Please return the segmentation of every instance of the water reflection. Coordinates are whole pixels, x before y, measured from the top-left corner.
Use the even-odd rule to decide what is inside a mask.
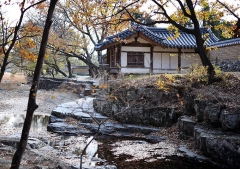
[[[22,128],[25,118],[25,114],[10,114],[12,115],[4,114],[0,114],[0,128],[2,125],[6,125],[17,128]],[[38,131],[43,129],[41,128],[46,128],[48,124],[49,120],[49,116],[47,115],[34,115],[32,121],[31,129],[34,131]]]

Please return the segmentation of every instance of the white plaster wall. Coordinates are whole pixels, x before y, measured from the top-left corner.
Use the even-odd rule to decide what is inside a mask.
[[[153,73],[178,73],[178,71],[176,70],[167,70],[159,69],[155,69],[154,68]]]
[[[162,53],[162,69],[169,69],[170,67],[170,62],[169,58],[169,56],[170,58],[169,53]]]
[[[144,67],[148,67],[149,69],[150,65],[150,53],[145,53],[144,56]]]
[[[163,70],[170,71],[174,71],[177,69],[178,63],[178,59],[177,54],[170,56],[170,53],[178,52],[177,49],[164,49],[160,47],[156,47],[155,46],[154,51],[160,51],[160,50],[165,52],[169,51],[169,53],[153,53],[153,72],[156,73],[161,73],[165,71]],[[144,53],[144,68],[127,68],[127,52],[150,52],[150,48],[148,47],[135,47],[123,46],[122,48],[121,57],[122,55],[121,62],[121,71],[124,73],[149,73],[150,63],[150,53]],[[186,53],[184,52],[194,52],[194,50],[186,49],[185,48],[181,57],[181,66],[182,68],[186,68],[190,67],[191,64],[195,63],[199,63],[199,56],[197,55]],[[173,69],[171,70],[166,70],[168,69]]]
[[[190,66],[191,65],[190,58],[188,58],[184,56],[185,57],[181,57],[181,66],[182,68],[186,68]]]
[[[127,65],[127,53],[125,52],[121,52],[121,67],[126,67]]]
[[[153,69],[161,69],[161,65],[162,61],[161,57],[161,53],[153,53]]]
[[[177,54],[175,55],[170,55],[169,59],[170,57],[170,69],[177,69],[178,65],[178,58]]]
[[[135,52],[150,52],[150,47],[136,47],[122,46],[121,50],[124,52],[130,51]]]
[[[124,73],[129,73],[144,74],[149,73],[149,68],[121,68],[121,72]]]

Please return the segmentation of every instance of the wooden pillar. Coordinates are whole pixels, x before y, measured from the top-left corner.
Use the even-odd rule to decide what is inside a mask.
[[[121,65],[121,52],[122,44],[121,42],[118,46],[118,63],[120,67]]]
[[[107,60],[106,58],[107,65],[108,63],[110,67],[110,49],[108,47],[107,52]]]
[[[151,46],[150,49],[150,74],[153,74],[153,48],[155,47]]]
[[[181,48],[178,48],[178,73],[182,72],[181,71]]]

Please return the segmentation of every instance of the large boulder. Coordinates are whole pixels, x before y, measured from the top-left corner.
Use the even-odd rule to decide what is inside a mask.
[[[220,119],[221,112],[221,108],[219,104],[210,104],[205,107],[204,116],[204,120],[209,123],[213,126],[217,127],[221,126]]]
[[[197,122],[202,122],[204,121],[214,127],[221,127],[225,130],[232,131],[236,131],[240,129],[240,108],[236,105],[234,106],[226,105],[222,103],[221,102],[217,103],[213,101],[199,100],[195,100],[194,103],[194,110],[195,108]]]
[[[236,131],[237,129],[239,132],[240,126],[240,108],[227,108],[223,110],[222,110],[220,118],[220,121],[222,125],[223,129],[228,130]]]

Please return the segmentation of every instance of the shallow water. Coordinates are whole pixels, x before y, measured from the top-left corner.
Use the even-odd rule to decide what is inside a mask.
[[[12,127],[21,128],[23,127],[24,120],[25,118],[25,114],[10,114],[12,115],[4,114],[0,114],[0,126],[6,124]],[[32,120],[32,124],[31,127],[34,131],[38,131],[43,129],[41,128],[46,128],[48,124],[49,120],[49,116],[45,115],[34,115]]]
[[[101,138],[97,140],[102,143],[99,147],[98,152],[98,157],[106,160],[110,163],[108,164],[113,164],[117,166],[117,168],[122,169],[227,169],[228,167],[215,164],[208,161],[202,161],[198,159],[194,158],[190,158],[182,156],[173,155],[169,156],[166,156],[163,154],[157,154],[151,157],[151,158],[135,160],[130,160],[134,158],[132,157],[134,156],[129,155],[127,151],[131,150],[126,150],[126,153],[123,153],[119,155],[115,155],[113,151],[115,143],[124,140],[120,140],[116,138]],[[137,145],[138,143],[142,144],[141,140],[136,141]],[[165,156],[164,158],[161,157]]]
[[[143,140],[138,140],[129,138],[127,141],[126,138],[120,138],[104,136],[99,136],[94,143],[98,147],[96,157],[103,159],[104,162],[98,161],[100,162],[94,161],[90,162],[92,166],[100,166],[104,164],[113,165],[117,166],[118,169],[229,169],[228,167],[215,164],[211,162],[197,159],[175,154],[171,155],[168,154],[167,150],[161,153],[157,153],[158,149],[167,149],[167,147],[156,147],[157,144],[152,144],[147,142]],[[61,140],[50,145],[54,145],[57,148],[62,152],[66,150],[63,148],[67,146],[69,151],[70,149],[73,154],[72,158],[75,155],[75,161],[72,160],[72,164],[79,165],[79,160],[76,159],[76,155],[79,157],[83,149],[87,143],[87,138],[84,138],[72,136],[62,136]],[[153,149],[145,150],[146,151],[152,151],[156,150],[154,155],[141,159],[135,159],[136,155],[140,153],[145,153],[143,152],[139,152],[137,148],[133,149],[132,145],[136,146],[143,147],[144,144],[152,145]],[[121,148],[121,143],[126,143],[124,142],[129,142],[128,149],[124,150],[124,147],[121,152],[116,154],[115,152],[116,148]],[[84,157],[85,159],[84,165],[88,163],[90,159],[88,157],[88,153],[85,153]],[[134,154],[130,155],[129,152],[133,150],[137,150]],[[89,146],[90,152],[97,150]],[[66,153],[69,158],[69,154],[66,151]]]
[[[167,151],[172,151],[173,147],[170,145],[159,144],[159,147],[156,148],[156,144],[149,143],[144,140],[134,140],[130,138],[120,138],[103,136],[99,136],[95,142],[94,140],[94,145],[90,145],[85,156],[86,157],[95,155],[95,151],[97,150],[96,157],[106,160],[107,164],[116,166],[120,169],[159,169],[157,168],[166,169],[220,169],[224,169],[227,167],[220,166],[207,161],[203,161],[196,159],[182,156],[172,155]],[[60,136],[60,139],[49,141],[48,144],[57,149],[61,152],[61,156],[72,157],[73,159],[68,159],[72,165],[79,165],[79,157],[82,151],[87,143],[87,138],[84,136]],[[4,114],[0,114],[0,127],[5,126],[3,125],[11,126],[14,128],[21,129],[23,125],[25,114],[18,114],[12,115]],[[33,117],[31,130],[39,132],[45,131],[48,124],[49,119],[49,115],[34,115]],[[147,151],[154,152],[154,155],[141,159],[134,159],[134,155],[141,153],[149,153]],[[139,152],[139,148],[143,147],[144,144],[147,144],[154,149],[143,150],[142,152]],[[170,146],[169,150],[164,150],[164,152],[157,153],[158,149],[167,149],[167,146]],[[102,165],[102,162],[95,162],[94,166],[98,165]],[[129,153],[130,150],[134,150],[137,152]],[[126,145],[126,141],[128,145]]]
[[[6,136],[19,134],[22,132],[22,128],[24,123],[25,118],[25,114],[7,114],[5,113],[1,114],[0,112],[0,132],[2,136]],[[47,137],[48,135],[47,131],[47,127],[49,120],[49,116],[47,115],[41,115],[37,114],[33,116],[30,132],[30,136],[35,137],[35,136],[42,137]]]

